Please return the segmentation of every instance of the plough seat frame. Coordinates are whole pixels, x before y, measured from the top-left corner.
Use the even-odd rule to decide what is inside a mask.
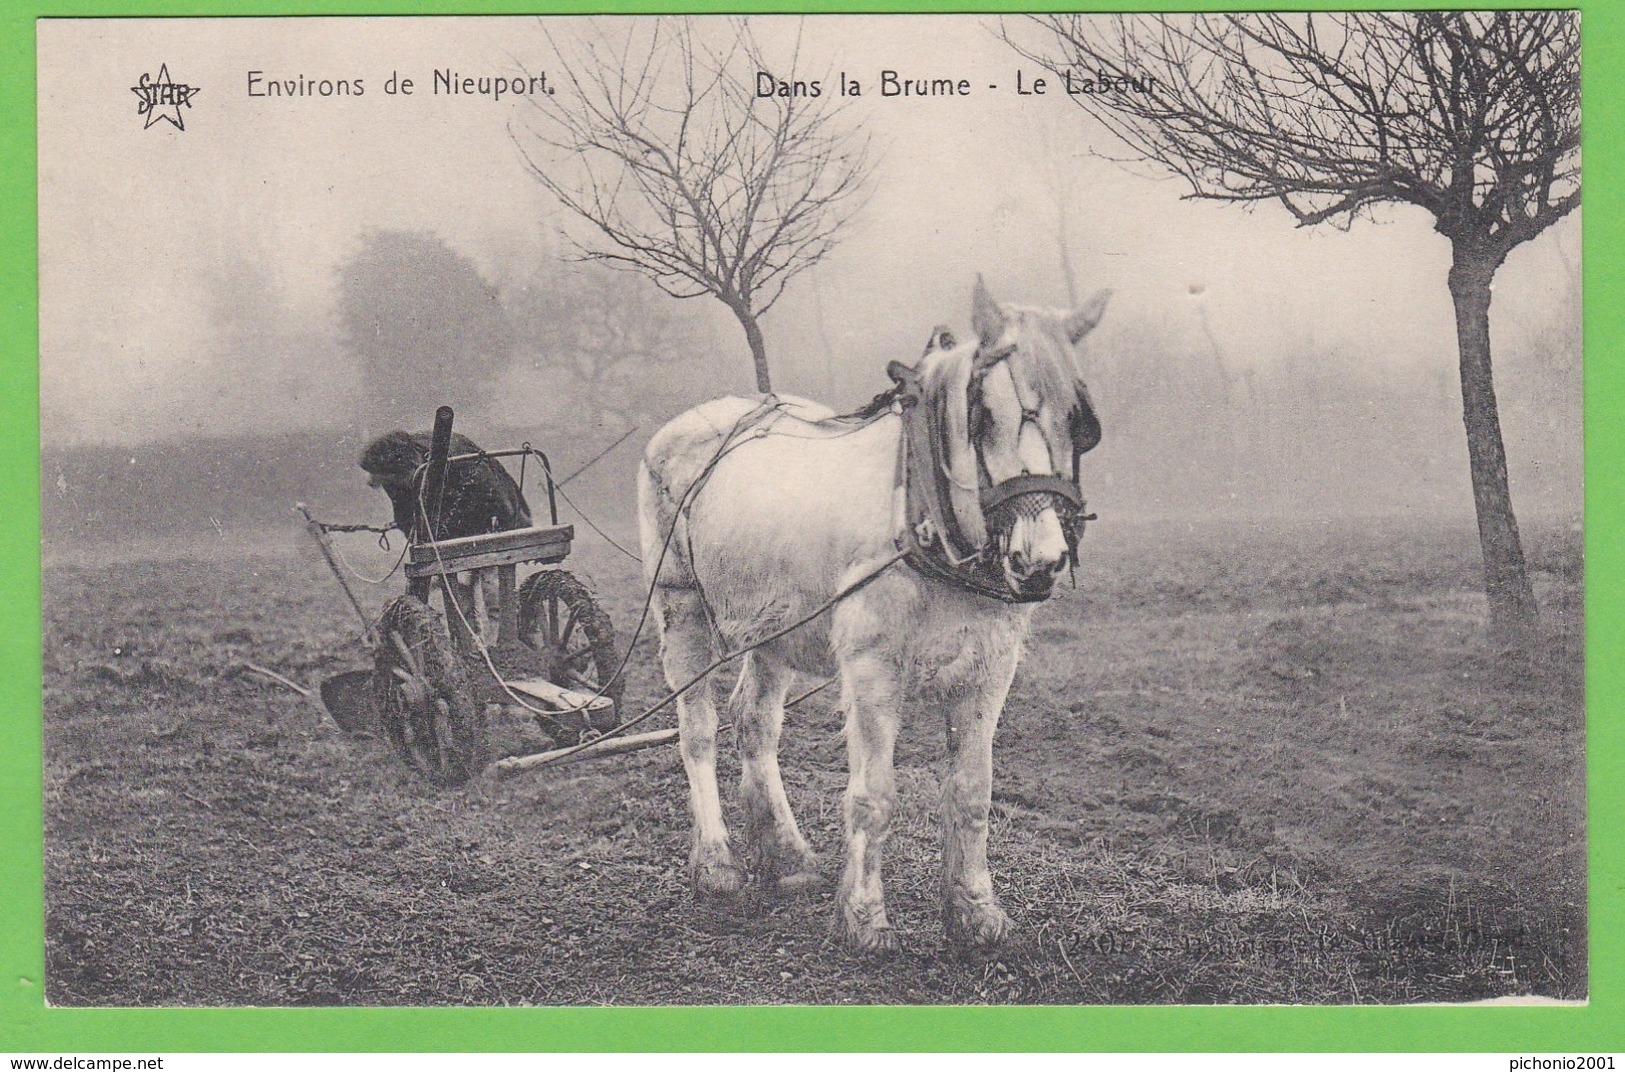
[[[445,540],[412,544],[405,569],[406,577],[413,579],[441,576],[490,567],[528,562],[555,564],[564,560],[569,554],[574,534],[573,525],[558,524],[531,527]]]

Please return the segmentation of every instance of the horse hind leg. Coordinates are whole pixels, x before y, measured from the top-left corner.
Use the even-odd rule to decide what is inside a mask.
[[[747,655],[730,703],[730,712],[741,753],[741,798],[746,826],[746,844],[753,871],[762,882],[786,891],[814,889],[820,884],[815,855],[799,828],[782,783],[778,753],[784,710],[784,701],[791,679],[791,671],[760,652]]]
[[[735,864],[721,807],[716,771],[717,714],[707,682],[701,682],[677,699],[680,750],[690,790],[690,805],[693,822],[690,862],[691,879],[699,893],[732,896],[745,885],[745,872]],[[691,588],[656,586],[657,620],[660,624],[662,665],[669,687],[674,690],[683,687],[716,658],[710,625],[699,591]]]

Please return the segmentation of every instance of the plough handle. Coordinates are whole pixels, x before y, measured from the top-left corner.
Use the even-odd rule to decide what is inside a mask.
[[[377,648],[378,641],[371,618],[365,612],[350,586],[335,556],[329,534],[319,521],[315,520],[304,503],[298,503],[295,508],[306,519],[306,530],[316,541],[325,560],[363,624],[365,640],[370,648]]]
[[[426,528],[421,538],[427,541],[434,541],[440,538],[440,525],[444,494],[444,484],[450,450],[454,412],[450,406],[440,406],[436,412],[427,469],[423,486],[423,505],[426,515],[424,519]]]

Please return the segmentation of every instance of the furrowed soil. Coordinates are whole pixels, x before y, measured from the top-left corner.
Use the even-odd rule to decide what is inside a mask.
[[[889,907],[905,948],[887,960],[850,953],[831,937],[832,894],[698,901],[688,888],[686,783],[673,747],[438,791],[405,769],[381,740],[345,737],[317,705],[241,668],[249,660],[308,685],[367,663],[356,621],[313,547],[156,549],[144,556],[54,552],[45,569],[44,693],[47,998],[57,1005],[202,1005],[796,1003],[1377,1003],[1587,995],[1581,541],[1577,526],[1535,527],[1526,537],[1544,631],[1529,656],[1500,652],[1487,640],[1472,526],[1354,521],[1325,526],[1255,522],[1091,527],[1078,582],[1040,609],[996,742],[991,865],[1019,935],[997,955],[963,955],[946,947],[937,907],[941,718],[911,708],[898,749],[900,801],[886,869]],[[845,751],[831,689],[790,712],[782,754],[788,793],[833,885],[839,862]],[[583,533],[566,567],[590,580],[627,644],[642,607],[637,568]],[[625,709],[636,713],[662,695],[651,626],[632,649]],[[492,728],[500,752],[542,751],[548,740],[514,715]],[[373,612],[402,589],[395,581],[361,593]],[[722,778],[737,781],[737,761],[725,747]]]

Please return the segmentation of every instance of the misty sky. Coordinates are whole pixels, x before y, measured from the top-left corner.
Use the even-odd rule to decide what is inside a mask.
[[[40,25],[41,394],[45,442],[133,442],[191,434],[309,425],[338,355],[337,272],[367,228],[431,229],[490,274],[514,256],[556,257],[562,216],[523,167],[507,131],[531,113],[527,103],[430,95],[434,68],[476,75],[548,69],[550,53],[534,19],[43,20]],[[1176,336],[1196,330],[1201,311],[1231,361],[1264,363],[1309,348],[1355,354],[1381,376],[1454,368],[1454,328],[1444,284],[1448,247],[1420,212],[1398,208],[1349,232],[1293,230],[1284,210],[1183,202],[1177,181],[1151,179],[1090,155],[1115,147],[1066,97],[1018,98],[1012,90],[1020,61],[980,17],[818,16],[804,22],[803,63],[815,74],[842,69],[866,84],[853,112],[882,152],[872,197],[835,255],[795,285],[765,323],[781,389],[852,403],[883,387],[886,360],[915,357],[934,322],[965,323],[977,271],[1003,300],[1062,305],[1066,296],[1055,244],[1054,173],[1069,175],[1072,253],[1086,292],[1108,285],[1118,292],[1093,348],[1153,325]],[[1542,331],[1578,283],[1578,214],[1511,257],[1497,281],[1496,330]],[[165,63],[173,80],[200,87],[180,132],[163,123],[144,130],[130,86]],[[248,71],[274,78],[362,78],[361,98],[254,99],[247,94]],[[875,75],[888,66],[910,76],[969,78],[969,98],[907,102],[873,95]],[[714,301],[695,314],[718,319],[718,337],[738,357],[739,387],[748,381],[745,344]],[[796,20],[756,18],[757,31],[772,51],[794,30]],[[385,96],[383,83],[395,70],[417,82],[413,98]],[[237,303],[260,310],[224,336]],[[554,33],[567,41],[578,20],[551,19]]]

